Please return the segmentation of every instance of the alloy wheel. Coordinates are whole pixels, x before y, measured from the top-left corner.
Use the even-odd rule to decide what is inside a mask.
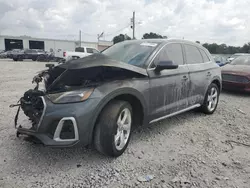
[[[130,110],[127,108],[126,108],[122,110],[118,117],[117,122],[117,131],[115,136],[114,137],[115,146],[117,150],[122,150],[127,143],[130,135],[131,129],[131,127],[132,119]]]
[[[214,87],[213,86],[210,90],[209,94],[208,92],[207,103],[207,107],[210,112],[214,110],[216,107],[218,100],[218,92],[216,88]]]

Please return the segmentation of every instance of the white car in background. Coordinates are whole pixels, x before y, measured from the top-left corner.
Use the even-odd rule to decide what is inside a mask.
[[[88,47],[79,47],[74,49],[76,50],[74,51],[64,51],[63,54],[63,58],[67,61],[72,59],[76,59],[88,56],[94,53],[100,53],[99,51],[94,48]]]

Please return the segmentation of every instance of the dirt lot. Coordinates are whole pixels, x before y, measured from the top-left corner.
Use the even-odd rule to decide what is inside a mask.
[[[43,147],[42,145],[33,144],[16,137],[13,121],[17,109],[10,109],[9,104],[16,103],[24,91],[32,87],[31,80],[34,74],[44,67],[44,63],[32,62],[16,62],[0,60],[0,157],[0,187],[77,187],[165,187],[169,188],[176,187],[197,187],[250,188],[250,147],[239,143],[250,144],[250,95],[229,93],[222,92],[217,112],[210,116],[195,112],[189,112],[137,130],[133,133],[129,148],[121,157],[114,159],[104,157],[92,149],[78,148],[56,149]],[[236,142],[227,142],[229,140]]]

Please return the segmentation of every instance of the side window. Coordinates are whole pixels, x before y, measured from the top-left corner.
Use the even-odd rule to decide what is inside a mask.
[[[205,62],[209,62],[210,60],[208,56],[207,55],[204,50],[200,49],[199,50],[202,56],[204,64]]]
[[[197,47],[190,45],[184,44],[184,46],[186,54],[187,63],[190,64],[204,63],[203,62],[203,60],[201,54],[198,49]]]
[[[152,67],[155,67],[157,64],[158,63],[162,61],[166,61],[170,60],[173,61],[174,64],[178,65],[182,65],[184,64],[183,57],[182,49],[181,44],[174,43],[172,44],[168,44],[162,49],[161,50],[155,58]]]
[[[166,47],[167,55],[170,61],[171,59],[174,63],[174,64],[178,65],[182,65],[184,64],[183,57],[182,49],[181,44],[168,44]]]
[[[86,48],[87,53],[94,53],[93,49],[91,48]]]

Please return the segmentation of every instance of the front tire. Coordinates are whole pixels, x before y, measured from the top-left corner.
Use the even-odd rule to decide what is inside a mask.
[[[132,107],[128,102],[124,101],[114,100],[109,103],[104,109],[101,113],[96,126],[94,138],[94,144],[96,149],[100,152],[104,154],[109,156],[116,157],[120,156],[126,149],[128,145],[130,139],[132,123]]]
[[[206,114],[213,114],[217,107],[219,99],[220,92],[218,86],[216,84],[212,83],[209,87],[205,96],[205,99],[203,104],[201,108],[202,112],[204,112]]]

